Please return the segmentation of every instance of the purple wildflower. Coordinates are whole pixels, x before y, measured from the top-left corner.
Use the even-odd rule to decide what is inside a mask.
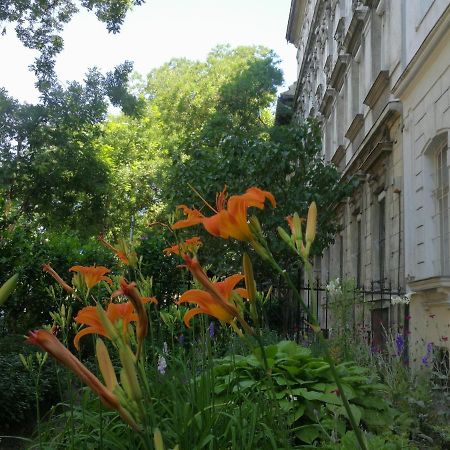
[[[184,335],[181,332],[178,337],[178,341],[180,345],[184,345],[185,339]]]
[[[432,355],[433,351],[433,342],[429,342],[427,345],[427,351],[426,355],[422,358],[422,363],[425,367],[429,367],[429,359]]]
[[[395,340],[396,350],[397,356],[401,356],[403,353],[405,345],[405,341],[403,336],[401,334],[397,334],[397,336]]]
[[[215,331],[214,322],[211,321],[209,326],[208,328],[210,337],[213,338],[215,334]]]

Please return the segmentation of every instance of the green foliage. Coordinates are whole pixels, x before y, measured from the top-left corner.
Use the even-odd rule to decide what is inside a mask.
[[[155,427],[160,428],[166,447],[171,449],[178,445],[180,450],[203,449],[253,449],[257,448],[275,450],[282,448],[291,449],[287,437],[287,424],[283,422],[281,414],[267,415],[267,403],[263,397],[243,399],[238,408],[231,398],[220,402],[213,394],[213,380],[211,376],[211,361],[207,355],[208,342],[199,340],[195,343],[199,348],[192,347],[192,351],[201,350],[203,356],[201,361],[188,350],[185,354],[175,351],[164,355],[168,364],[165,374],[160,374],[150,358],[146,365],[146,372],[151,391],[151,399],[146,403],[149,424],[146,432],[142,434],[133,432],[127,425],[120,421],[116,413],[103,411],[100,415],[99,403],[87,389],[83,389],[80,403],[74,405],[72,410],[68,404],[58,405],[43,428],[41,435],[41,444],[46,448],[57,448],[62,445],[84,448],[100,447],[114,449],[152,448],[146,443],[153,434]],[[205,371],[203,377],[197,378],[199,370]],[[39,448],[37,443],[29,448]],[[153,353],[158,350],[153,346]]]
[[[411,444],[408,439],[403,436],[394,435],[391,433],[384,433],[380,435],[367,434],[365,435],[369,450],[419,450],[416,446]],[[326,445],[320,448],[330,450],[353,450],[358,448],[357,440],[353,431],[346,433],[339,444]]]
[[[298,266],[298,258],[286,251],[286,246],[278,238],[276,230],[277,226],[287,227],[285,217],[296,212],[305,217],[310,203],[314,200],[318,206],[318,231],[313,251],[318,254],[331,243],[337,230],[335,206],[352,191],[354,184],[341,182],[339,173],[335,167],[324,162],[321,155],[320,131],[317,123],[307,122],[303,124],[288,126],[277,126],[267,129],[267,133],[255,138],[245,136],[231,135],[216,147],[210,147],[207,140],[200,141],[188,158],[175,164],[170,170],[168,179],[187,180],[176,189],[168,191],[171,197],[167,200],[169,205],[185,204],[202,206],[202,202],[189,187],[190,182],[212,205],[216,193],[226,185],[230,194],[242,194],[247,187],[256,186],[272,192],[277,200],[276,210],[268,207],[261,211],[253,210],[263,224],[268,240],[277,259],[283,265],[295,271]],[[238,270],[240,262],[240,243],[223,241],[211,246],[205,245],[205,248],[214,248],[213,252],[206,254],[202,250],[202,259],[223,270]],[[260,264],[257,268],[259,274],[267,281],[272,276]],[[191,234],[201,234],[208,243],[207,234],[199,227],[185,231]],[[222,250],[217,249],[218,244]]]
[[[111,189],[108,165],[102,158],[95,145],[102,131],[98,125],[106,118],[108,94],[114,103],[119,104],[123,99],[123,106],[130,112],[137,112],[139,107],[124,89],[132,66],[126,63],[105,76],[93,69],[87,74],[84,84],[73,82],[64,88],[56,82],[49,86],[39,105],[22,105],[7,95],[6,91],[0,89],[0,121],[6,125],[0,128],[0,188],[1,208],[9,208],[9,218],[5,219],[7,225],[23,215],[28,220],[46,227],[71,226],[86,234],[96,233],[102,228],[107,211],[106,195]]]
[[[153,107],[149,106],[145,110],[145,116],[136,118],[124,116],[112,117],[105,124],[103,128],[104,133],[98,141],[97,148],[101,159],[107,167],[110,187],[104,200],[107,207],[107,220],[106,227],[114,233],[122,234],[129,234],[131,225],[130,221],[134,220],[133,225],[135,234],[146,232],[149,224],[161,210],[161,187],[165,169],[168,164],[167,153],[161,146],[161,131],[154,121],[158,117]]]
[[[103,264],[114,270],[115,259],[112,254],[106,250],[94,240],[85,241],[80,239],[73,231],[48,232],[36,230],[32,227],[18,225],[14,228],[10,228],[0,239],[0,284],[15,272],[19,274],[18,286],[6,303],[0,309],[0,316],[3,315],[4,327],[3,333],[24,333],[31,328],[44,323],[48,323],[50,319],[49,312],[58,308],[57,302],[65,302],[65,293],[57,286],[56,291],[57,301],[48,294],[48,287],[54,283],[50,276],[43,273],[41,267],[43,263],[51,263],[53,267],[63,278],[70,280],[71,275],[67,270],[72,266],[78,264],[84,265]]]
[[[299,346],[291,341],[282,341],[275,345],[264,347],[270,372],[270,378],[265,377],[261,367],[261,352],[244,357],[235,355],[217,360],[214,368],[215,378],[215,393],[222,399],[231,397],[238,405],[242,398],[251,395],[255,397],[263,395],[267,402],[274,404],[283,411],[295,439],[304,444],[312,444],[318,440],[326,442],[333,436],[344,436],[350,426],[328,364],[323,359],[312,356],[310,350]],[[392,422],[394,411],[383,398],[386,387],[370,378],[367,370],[350,363],[345,363],[337,366],[348,399],[357,421],[368,431],[378,432],[387,428]]]
[[[149,229],[141,238],[140,244],[137,248],[137,252],[142,258],[141,270],[143,275],[152,278],[152,283],[153,293],[158,299],[160,306],[171,305],[173,301],[187,286],[187,281],[185,271],[178,267],[179,259],[164,254],[163,249],[169,247],[173,244],[172,240],[174,236],[166,228],[154,227]]]
[[[232,48],[229,46],[218,46],[209,53],[206,62],[197,62],[184,59],[175,59],[150,73],[147,78],[147,84],[141,87],[141,91],[160,115],[160,121],[165,137],[165,144],[176,158],[189,151],[188,146],[200,136],[204,136],[212,142],[216,143],[230,133],[252,134],[265,125],[260,121],[264,112],[275,98],[276,88],[282,81],[281,71],[276,67],[277,60],[273,52],[261,46]]]
[[[32,348],[24,344],[23,336],[9,336],[0,338],[0,433],[6,433],[12,428],[16,427],[21,423],[30,421],[30,417],[34,417],[35,401],[35,388],[31,374],[26,370],[19,357],[19,353],[30,354],[34,359],[34,352]],[[56,377],[54,364],[50,360],[44,367],[42,375],[42,381],[39,391],[39,397],[41,402],[45,400],[55,400]]]

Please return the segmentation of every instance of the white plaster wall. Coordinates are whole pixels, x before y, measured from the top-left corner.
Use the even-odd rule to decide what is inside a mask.
[[[403,103],[404,117],[405,201],[407,208],[405,214],[405,239],[408,244],[406,250],[407,256],[406,272],[407,276],[419,279],[440,275],[439,258],[435,244],[436,228],[432,219],[435,213],[435,202],[433,196],[433,179],[434,165],[432,159],[427,151],[435,136],[450,129],[450,29],[426,61],[418,61],[420,69],[416,76],[400,97]]]

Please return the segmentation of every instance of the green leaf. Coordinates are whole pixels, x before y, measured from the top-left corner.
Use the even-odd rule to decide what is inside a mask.
[[[296,436],[304,442],[311,444],[321,435],[321,430],[319,425],[304,425],[293,430]]]

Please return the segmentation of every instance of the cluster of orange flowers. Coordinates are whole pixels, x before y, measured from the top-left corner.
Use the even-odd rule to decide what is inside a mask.
[[[101,305],[83,307],[75,318],[76,322],[85,326],[75,335],[74,344],[78,350],[80,338],[88,334],[95,334],[106,337],[115,343],[120,350],[121,360],[128,378],[126,384],[131,386],[135,375],[133,371],[134,363],[139,357],[142,343],[148,332],[148,319],[144,305],[149,302],[157,303],[155,297],[142,297],[135,283],[128,283],[123,277],[120,281],[120,288],[112,294],[111,299],[105,311]],[[245,257],[244,263],[246,288],[236,288],[237,284],[244,279],[244,275],[236,274],[218,282],[212,282],[200,264],[196,255],[202,243],[199,237],[194,237],[165,249],[166,254],[177,254],[183,258],[185,266],[203,289],[192,289],[182,294],[176,304],[193,303],[196,307],[188,311],[183,318],[188,328],[191,318],[199,314],[207,314],[233,326],[236,331],[240,332],[236,325],[238,321],[247,333],[253,333],[239,308],[239,298],[255,299],[255,288],[251,266],[245,270]],[[197,209],[192,209],[183,204],[178,207],[187,217],[172,225],[172,229],[176,230],[200,224],[212,235],[226,239],[231,238],[249,242],[256,247],[258,238],[253,233],[246,214],[249,207],[263,208],[267,199],[274,208],[276,204],[274,196],[269,192],[253,187],[241,195],[235,195],[227,198],[226,189],[216,195],[216,208],[204,203],[215,213],[208,217]],[[106,406],[116,409],[127,422],[137,430],[139,427],[119,399],[124,397],[116,393],[120,391],[106,348],[101,340],[97,340],[97,358],[106,386],[101,383],[79,360],[63,346],[53,334],[45,330],[29,332],[28,342],[41,347],[61,363],[73,371],[94,391],[98,394]],[[280,233],[281,237],[303,257],[308,257],[309,248],[315,233],[315,224],[317,212],[314,205],[308,215],[308,223],[304,240],[302,235],[300,218],[296,215],[288,220],[292,233],[291,237],[282,229]],[[112,280],[106,275],[111,271],[103,266],[74,266],[69,269],[83,279],[88,292],[101,281],[111,284]],[[101,236],[99,240],[104,246],[113,251],[124,264],[135,267],[137,260],[136,254],[130,250],[124,240],[116,248],[110,244]],[[53,277],[67,293],[76,295],[76,289],[64,281],[47,263],[42,268]],[[132,321],[136,323],[137,353],[130,357],[129,338],[129,325]],[[115,303],[111,300],[121,296],[127,298],[127,302]],[[129,395],[136,399],[138,388],[134,382],[135,387]]]

